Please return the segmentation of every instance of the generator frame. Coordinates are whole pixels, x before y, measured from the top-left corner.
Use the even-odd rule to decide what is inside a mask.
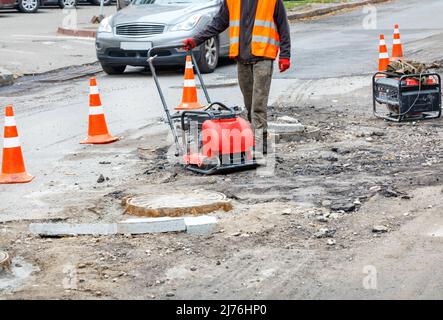
[[[398,74],[387,72],[378,72],[373,75],[372,80],[373,104],[373,114],[378,118],[394,122],[411,121],[434,119],[441,117],[442,110],[441,109],[441,78],[439,74],[434,73],[411,74],[400,76]],[[403,84],[404,80],[411,78],[418,78],[420,79],[424,77],[435,77],[438,79],[438,83],[432,84],[434,91],[437,87],[437,98],[438,110],[432,110],[432,100],[429,103],[430,110],[419,111],[420,115],[413,115],[415,103],[424,95],[426,95],[422,92],[427,90],[422,87],[432,86],[428,84],[424,85],[420,83],[418,86],[418,90],[415,101],[412,105],[404,105],[406,88],[411,88]],[[379,77],[392,78],[398,82],[397,88],[398,92],[396,100],[382,99],[378,97],[376,89],[378,88],[377,80],[382,78]],[[377,110],[377,105],[391,105],[398,106],[399,110],[399,113],[380,114]],[[409,112],[403,112],[406,108]]]

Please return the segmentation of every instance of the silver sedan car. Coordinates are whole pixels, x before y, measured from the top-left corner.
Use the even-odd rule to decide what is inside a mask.
[[[96,38],[96,48],[97,56],[105,72],[109,74],[122,74],[127,66],[147,66],[147,54],[149,49],[154,46],[164,46],[181,44],[184,39],[192,37],[210,22],[221,6],[223,0],[133,0],[129,5],[112,16],[105,18],[100,24]],[[229,33],[225,31],[217,37],[209,40],[198,48],[195,49],[195,54],[200,70],[205,73],[214,72],[220,56],[228,56],[229,50]],[[156,52],[157,57],[155,61],[156,65],[179,65],[183,67],[186,53],[183,49],[169,49]]]

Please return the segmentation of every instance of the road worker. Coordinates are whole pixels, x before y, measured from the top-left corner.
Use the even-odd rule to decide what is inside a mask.
[[[286,11],[282,0],[224,0],[221,8],[210,24],[193,38],[186,39],[184,43],[187,49],[194,48],[229,28],[230,42],[229,56],[237,61],[238,80],[243,97],[249,120],[256,133],[255,137],[257,146],[263,146],[262,153],[267,154],[267,110],[270,87],[273,73],[274,60],[279,57],[278,64],[280,72],[287,70],[290,66],[291,45],[290,32]]]

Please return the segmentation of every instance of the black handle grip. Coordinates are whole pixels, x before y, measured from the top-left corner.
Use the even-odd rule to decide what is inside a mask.
[[[148,57],[149,59],[152,55],[152,52],[159,51],[157,50],[174,49],[180,49],[185,48],[185,45],[182,43],[178,44],[172,45],[159,46],[155,46],[149,49],[148,52]]]
[[[181,122],[182,130],[184,130],[185,126],[185,121],[186,117],[188,114],[201,115],[206,115],[209,117],[211,117],[211,115],[208,111],[198,110],[186,110],[188,111],[183,111],[181,115]]]
[[[220,102],[213,102],[215,103],[211,103],[208,107],[204,109],[206,111],[210,109],[215,105],[217,105],[221,107],[226,110],[233,112],[235,112],[235,110],[229,107],[228,107],[224,104]]]

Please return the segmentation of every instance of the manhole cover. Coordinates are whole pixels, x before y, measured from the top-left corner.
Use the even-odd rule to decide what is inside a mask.
[[[8,254],[8,253],[0,251],[0,272],[4,270],[6,270],[10,268],[10,262],[11,264],[10,258]]]
[[[126,212],[129,214],[138,216],[161,217],[167,216],[174,217],[186,215],[200,215],[205,214],[219,210],[229,211],[232,210],[232,203],[224,194],[216,192],[200,191],[193,191],[191,192],[172,192],[168,194],[156,195],[144,195],[131,198],[126,200]]]

